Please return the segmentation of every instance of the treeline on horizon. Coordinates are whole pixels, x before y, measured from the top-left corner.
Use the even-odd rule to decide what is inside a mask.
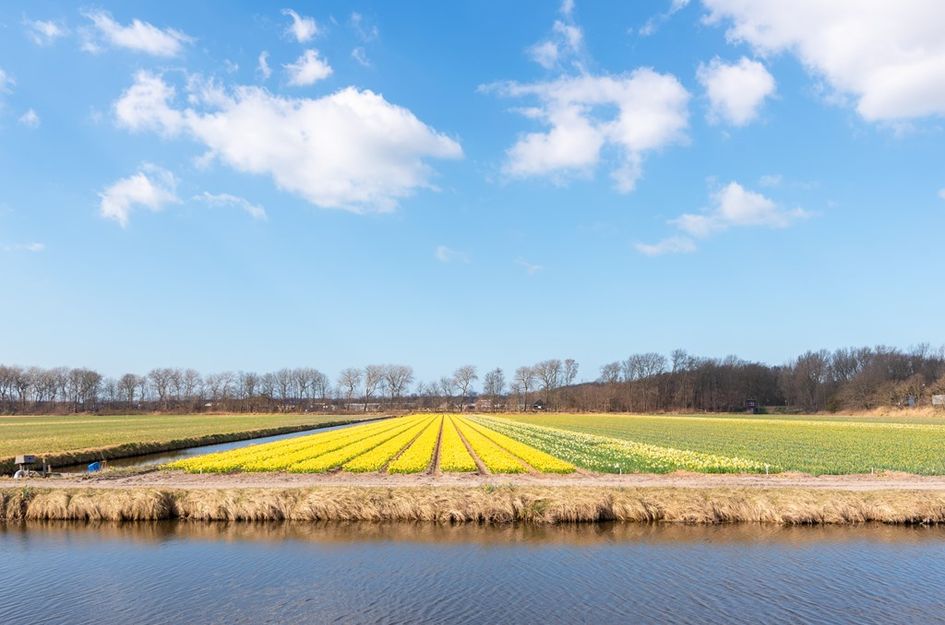
[[[781,366],[747,361],[734,356],[711,358],[694,356],[683,350],[674,350],[668,357],[658,353],[642,353],[603,365],[594,381],[576,383],[579,367],[574,359],[551,359],[519,368],[507,375],[500,367],[483,373],[469,364],[434,382],[417,382],[409,365],[375,365],[345,369],[333,380],[315,368],[282,369],[264,374],[243,371],[202,374],[193,369],[157,368],[143,375],[129,373],[113,379],[88,368],[0,366],[0,412],[7,414],[170,412],[293,412],[407,410],[461,410],[500,411],[543,410],[621,412],[740,412],[752,407],[785,411],[813,412],[931,405],[933,395],[945,394],[945,346],[935,350],[925,343],[905,350],[885,346],[809,351]]]

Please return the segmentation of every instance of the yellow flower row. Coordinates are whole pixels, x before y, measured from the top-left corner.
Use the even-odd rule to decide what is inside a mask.
[[[401,428],[385,431],[369,437],[354,441],[338,449],[292,465],[287,468],[288,472],[303,473],[312,473],[325,472],[340,466],[362,454],[367,452],[410,429],[428,418],[427,414],[418,417],[406,418],[407,423]]]
[[[407,426],[408,418],[398,418],[290,439],[184,459],[170,464],[169,467],[194,472],[224,472],[238,470],[277,470],[315,455],[336,449],[358,439]]]
[[[439,459],[440,470],[444,472],[473,472],[477,470],[477,466],[459,435],[453,417],[446,417],[440,442]]]
[[[395,460],[388,467],[388,473],[419,473],[425,471],[430,467],[436,447],[437,442],[440,437],[440,433],[444,426],[444,417],[439,417],[429,424],[416,440]]]
[[[540,472],[547,473],[572,473],[575,469],[574,465],[512,438],[482,425],[464,419],[464,422],[490,440]]]
[[[473,451],[492,473],[520,473],[525,472],[525,467],[515,457],[478,431],[466,420],[462,418],[456,418],[456,425],[462,435],[469,443]]]
[[[414,440],[419,434],[432,426],[435,419],[428,419],[407,429],[394,437],[345,463],[343,469],[354,472],[365,472],[378,471],[396,455]]]

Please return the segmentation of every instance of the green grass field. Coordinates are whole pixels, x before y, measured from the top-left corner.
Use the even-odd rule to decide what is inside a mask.
[[[327,423],[357,419],[358,417],[339,415],[264,415],[257,414],[220,415],[153,415],[107,416],[82,415],[70,416],[20,416],[0,417],[0,459],[24,453],[40,455],[110,447],[121,445],[156,443],[241,432],[308,425],[315,427]]]
[[[872,470],[891,470],[922,474],[945,474],[945,424],[942,419],[829,417],[701,416],[581,415],[533,413],[500,416],[521,423],[532,424],[668,448],[743,459],[756,463],[769,464],[783,471],[799,471],[816,474],[868,473]]]

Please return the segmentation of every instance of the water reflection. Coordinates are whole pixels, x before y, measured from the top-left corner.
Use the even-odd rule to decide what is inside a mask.
[[[545,527],[407,524],[207,524],[172,522],[85,525],[46,522],[0,527],[0,623],[96,623],[332,623],[663,623],[945,623],[945,529],[882,526],[793,528],[758,525],[700,527],[620,524]]]

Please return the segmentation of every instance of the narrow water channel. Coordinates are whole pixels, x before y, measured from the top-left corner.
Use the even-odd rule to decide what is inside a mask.
[[[124,525],[34,524],[0,527],[0,624],[95,625],[189,623],[565,623],[866,623],[945,623],[945,530],[939,528],[853,527],[789,528],[759,526],[685,527],[613,525],[553,527],[504,527],[409,525],[194,524],[168,522]]]

